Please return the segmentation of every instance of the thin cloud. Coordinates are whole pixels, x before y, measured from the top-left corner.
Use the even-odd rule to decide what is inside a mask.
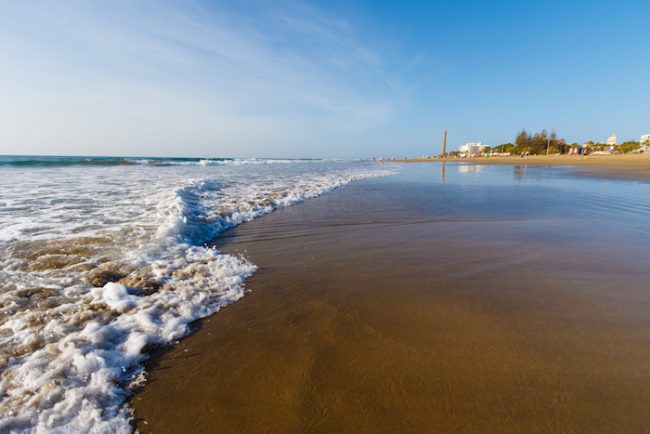
[[[57,2],[56,6],[42,2],[37,7],[15,6],[5,17],[34,32],[35,36],[20,41],[22,45],[11,53],[16,58],[14,80],[10,79],[11,71],[5,73],[0,89],[13,97],[14,107],[0,106],[0,114],[12,110],[19,126],[0,134],[0,145],[21,140],[19,129],[39,120],[30,113],[34,104],[58,105],[61,112],[53,116],[59,121],[53,135],[42,128],[43,134],[31,133],[33,140],[53,144],[64,141],[118,143],[144,128],[150,131],[152,141],[178,136],[172,132],[192,130],[196,141],[215,142],[226,136],[241,149],[270,136],[286,142],[306,125],[328,130],[361,131],[371,128],[389,117],[400,100],[401,90],[377,51],[360,39],[350,23],[301,3],[270,3],[265,6],[246,9],[183,2],[159,3],[134,2],[101,4],[93,3]],[[197,121],[207,117],[222,128],[220,134]],[[36,66],[22,76],[22,82],[17,83],[15,78],[30,61]],[[275,124],[287,133],[283,137],[268,132]],[[113,132],[103,138],[92,137],[98,129]],[[138,119],[138,124],[124,121],[130,115]],[[88,130],[81,125],[84,119],[95,128]],[[240,141],[236,129],[247,128],[258,133],[240,131]],[[104,126],[101,118],[113,124]],[[51,119],[42,126],[53,125]]]

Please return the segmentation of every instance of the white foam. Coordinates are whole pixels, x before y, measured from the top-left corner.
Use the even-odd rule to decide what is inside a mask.
[[[130,432],[131,411],[123,405],[133,385],[142,383],[147,346],[169,344],[189,333],[192,322],[212,314],[243,296],[244,281],[256,270],[253,264],[203,245],[227,228],[326,192],[357,179],[388,174],[371,164],[322,163],[318,164],[238,164],[161,167],[135,166],[41,168],[28,170],[3,169],[0,186],[6,208],[0,208],[0,392],[0,432]]]

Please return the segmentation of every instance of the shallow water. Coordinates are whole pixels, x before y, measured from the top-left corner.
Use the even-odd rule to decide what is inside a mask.
[[[397,214],[399,219],[413,219],[417,216],[457,220],[517,221],[532,233],[543,232],[545,237],[553,238],[555,234],[584,239],[590,237],[595,241],[615,240],[620,244],[628,243],[630,248],[635,245],[644,246],[650,241],[650,182],[592,177],[572,171],[570,167],[562,167],[450,164],[425,163],[410,165],[397,165],[396,169],[401,172],[398,176],[372,182],[380,191],[383,187],[403,189],[404,203],[386,204],[397,209],[405,209],[408,213]],[[546,229],[557,226],[556,231]]]
[[[188,323],[216,312],[221,307],[242,297],[244,280],[255,271],[255,265],[204,245],[224,230],[273,211],[319,195],[357,179],[390,174],[388,168],[369,163],[286,160],[111,159],[0,157],[0,431],[56,431],[130,432],[130,410],[122,406],[132,387],[142,382],[142,364],[149,346],[170,343],[189,333]]]

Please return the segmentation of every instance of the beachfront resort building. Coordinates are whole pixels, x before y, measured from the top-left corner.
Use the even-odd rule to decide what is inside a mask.
[[[613,134],[609,136],[606,143],[607,143],[607,145],[615,146],[617,143],[617,138],[616,134]]]
[[[640,149],[638,149],[642,152],[650,152],[650,134],[645,134],[640,137]]]
[[[459,149],[461,157],[473,157],[481,154],[484,149],[487,148],[487,145],[482,145],[481,142],[472,142],[460,146]]]

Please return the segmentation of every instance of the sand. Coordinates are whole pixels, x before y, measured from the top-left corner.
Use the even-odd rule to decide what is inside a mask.
[[[463,158],[448,158],[444,161],[451,163],[518,165],[561,166],[571,166],[571,170],[594,176],[625,179],[650,179],[650,153],[639,153],[635,154],[591,155],[585,157],[572,155],[560,155],[540,156],[534,155],[524,158],[517,156],[501,157],[501,156],[485,158],[479,157],[471,159]],[[442,162],[441,158],[431,158],[429,159],[405,159],[384,161],[388,163],[399,162],[403,163],[420,162]]]
[[[197,325],[198,331],[172,348],[156,354],[149,365],[148,385],[132,399],[138,429],[145,433],[260,433],[420,433],[647,432],[650,422],[650,297],[647,293],[650,270],[637,258],[647,252],[646,246],[613,236],[595,240],[588,231],[568,231],[564,222],[514,221],[506,217],[468,215],[470,221],[436,216],[423,200],[439,191],[427,184],[404,184],[384,179],[357,183],[321,197],[243,225],[227,233],[217,244],[220,249],[246,256],[261,268],[247,283],[248,296]]]

